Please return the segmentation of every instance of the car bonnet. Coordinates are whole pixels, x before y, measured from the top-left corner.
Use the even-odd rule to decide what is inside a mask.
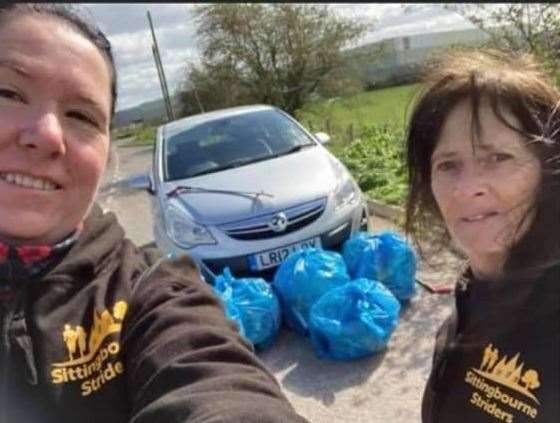
[[[211,225],[233,222],[277,211],[309,201],[328,196],[336,188],[336,165],[332,156],[322,147],[319,146],[288,155],[232,169],[185,179],[166,182],[163,187],[167,193],[177,186],[182,185],[210,189],[240,191],[263,192],[272,196],[247,197],[220,193],[184,193],[178,195],[178,200],[188,211],[193,219],[199,223]]]

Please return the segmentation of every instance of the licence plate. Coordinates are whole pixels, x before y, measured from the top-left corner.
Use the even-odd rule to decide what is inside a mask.
[[[285,260],[291,253],[307,248],[321,248],[321,242],[320,237],[315,237],[303,241],[274,249],[269,250],[252,255],[249,258],[249,265],[252,270],[261,270],[275,267]]]

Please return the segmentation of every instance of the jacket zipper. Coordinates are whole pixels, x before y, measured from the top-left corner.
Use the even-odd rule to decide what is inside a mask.
[[[8,371],[10,363],[10,352],[11,348],[10,337],[10,331],[11,323],[15,310],[16,305],[18,302],[19,289],[13,295],[3,301],[0,305],[0,394],[0,423],[8,423],[7,418],[7,409],[8,405],[7,400]],[[9,260],[5,263],[7,266],[6,279],[2,282],[8,285],[12,285],[14,279],[13,268]]]
[[[6,349],[5,344],[4,327],[5,329],[6,314],[3,305],[0,308],[0,315],[1,333],[2,333],[0,345],[0,423],[4,423],[6,420],[5,414],[6,406],[5,401],[6,403],[7,377],[6,371],[8,364],[8,358]]]
[[[14,312],[15,299],[9,299],[0,308],[0,321],[1,325],[0,330],[0,423],[7,423],[7,388],[8,380],[7,375],[10,363],[10,345],[9,334],[10,322]]]
[[[460,293],[464,294],[467,290],[469,286],[469,279],[464,276],[460,276],[457,283],[457,289]]]

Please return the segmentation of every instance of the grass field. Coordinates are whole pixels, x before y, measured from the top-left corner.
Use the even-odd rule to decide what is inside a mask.
[[[347,166],[356,179],[366,196],[394,205],[402,205],[407,191],[406,174],[403,164],[403,139],[409,107],[420,87],[419,83],[364,92],[352,96],[307,104],[295,114],[298,120],[312,132],[323,131],[328,133],[332,140],[326,147]]]
[[[115,141],[119,140],[119,146],[123,147],[132,146],[140,146],[151,145],[155,144],[157,125],[146,124],[134,129],[124,129],[112,131],[111,138]]]
[[[342,141],[336,138],[345,138],[348,132],[358,133],[365,127],[373,125],[386,124],[404,127],[406,119],[406,111],[419,87],[418,84],[405,85],[364,92],[348,97],[331,99],[307,104],[297,112],[296,116],[301,123],[314,132],[319,131],[328,132],[337,141]]]
[[[411,84],[359,93],[353,96],[323,100],[306,104],[303,108],[296,112],[296,118],[305,126],[313,132],[322,131],[329,133],[333,141],[333,148],[335,149],[348,140],[352,139],[365,128],[373,125],[386,124],[404,127],[407,109],[419,86],[418,84]],[[131,132],[135,135],[126,145],[149,145],[155,141],[155,126],[145,125]],[[118,139],[125,135],[116,131],[113,135],[113,139]]]

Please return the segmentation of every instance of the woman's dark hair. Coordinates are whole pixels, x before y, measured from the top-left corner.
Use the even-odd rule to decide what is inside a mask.
[[[443,124],[452,109],[461,101],[469,101],[472,114],[472,140],[480,135],[480,107],[483,102],[488,102],[494,114],[504,125],[521,134],[530,149],[539,159],[541,166],[541,185],[537,193],[533,210],[535,214],[527,231],[510,249],[504,269],[506,275],[545,268],[557,263],[560,253],[560,119],[559,105],[560,94],[550,78],[531,55],[525,54],[518,55],[492,50],[457,50],[447,54],[426,68],[423,88],[416,99],[412,109],[405,143],[409,188],[406,209],[405,231],[413,237],[421,253],[420,240],[426,232],[439,234],[440,247],[446,245],[450,239],[431,189],[431,156],[438,142]],[[506,111],[511,113],[521,125],[517,129],[503,117]]]
[[[27,15],[34,14],[51,16],[59,19],[68,24],[95,45],[105,59],[110,73],[111,87],[111,118],[114,116],[117,96],[117,77],[113,54],[110,43],[102,31],[94,24],[81,15],[76,7],[71,5],[47,3],[6,3],[0,5],[0,21],[10,15]]]

